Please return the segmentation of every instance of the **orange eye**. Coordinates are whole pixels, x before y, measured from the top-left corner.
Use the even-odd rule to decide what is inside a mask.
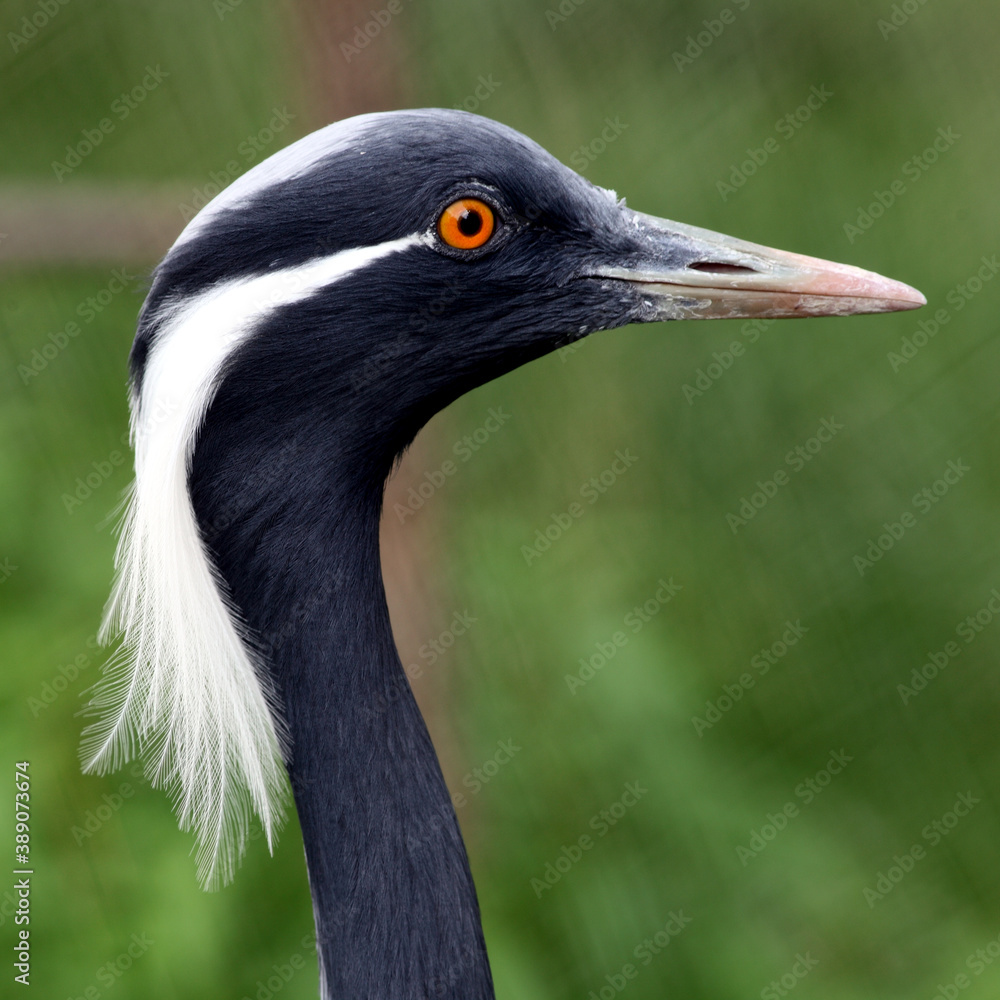
[[[447,206],[441,214],[438,224],[439,235],[447,245],[460,249],[474,249],[483,246],[493,233],[495,221],[492,209],[483,201],[473,198],[462,198]]]

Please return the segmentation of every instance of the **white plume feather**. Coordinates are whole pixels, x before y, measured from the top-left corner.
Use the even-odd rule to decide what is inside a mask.
[[[232,603],[201,539],[189,494],[188,476],[197,434],[217,388],[223,364],[234,349],[272,310],[300,300],[375,260],[430,238],[422,233],[374,246],[351,249],[296,267],[218,284],[192,298],[168,305],[143,372],[141,395],[131,400],[136,477],[130,492],[116,559],[117,578],[102,627],[101,642],[121,636],[121,646],[94,692],[90,708],[100,718],[84,732],[83,769],[104,773],[142,755],[151,782],[172,792],[181,828],[197,834],[199,879],[208,888],[230,881],[243,854],[252,814],[257,813],[271,847],[284,816],[288,784],[282,761],[288,740],[265,665],[256,661],[253,640]]]

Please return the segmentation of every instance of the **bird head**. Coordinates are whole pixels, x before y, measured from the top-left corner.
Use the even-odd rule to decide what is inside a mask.
[[[314,525],[338,517],[329,483],[338,475],[363,484],[374,521],[390,464],[429,417],[463,392],[595,331],[653,320],[833,315],[915,308],[925,301],[913,288],[866,271],[771,249],[638,212],[571,170],[521,134],[498,123],[461,111],[425,110],[366,115],[337,123],[295,142],[240,177],[193,218],[159,266],[141,313],[131,359],[136,478],[118,556],[119,574],[103,635],[122,633],[122,651],[92,702],[99,719],[88,731],[83,754],[88,768],[106,770],[142,751],[152,780],[173,789],[182,826],[196,828],[202,846],[201,873],[206,884],[230,878],[253,810],[270,836],[279,821],[284,783],[282,711],[254,636],[243,620],[242,596],[266,592],[265,607],[280,607],[280,578],[313,566],[329,540]],[[274,528],[295,513],[297,529],[275,543]],[[232,581],[239,573],[250,579],[242,592]]]
[[[346,403],[372,433],[395,448],[437,410],[465,391],[592,332],[638,322],[679,319],[837,315],[914,308],[926,301],[913,288],[860,269],[779,251],[632,210],[611,191],[595,186],[516,130],[463,111],[423,110],[367,115],[331,125],[284,149],[236,181],[191,222],[157,272],[133,352],[133,371],[140,389],[146,357],[175,312],[223,300],[234,320],[225,362],[229,375],[251,370],[273,379],[276,395],[289,377],[298,384],[295,398],[309,394]]]

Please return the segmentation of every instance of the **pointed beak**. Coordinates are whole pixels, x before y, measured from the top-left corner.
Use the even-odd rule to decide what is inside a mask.
[[[761,317],[780,318],[886,312],[914,309],[927,304],[924,296],[911,286],[859,268],[761,246],[714,232],[638,213],[634,213],[636,234],[645,247],[639,263],[633,267],[603,267],[598,275],[629,282],[654,310],[656,319],[683,319]]]

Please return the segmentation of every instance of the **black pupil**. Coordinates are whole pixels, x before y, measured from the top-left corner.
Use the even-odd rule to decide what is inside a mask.
[[[465,209],[460,216],[457,223],[459,231],[466,237],[472,237],[478,234],[481,230],[483,226],[483,220],[481,215],[476,209]]]

